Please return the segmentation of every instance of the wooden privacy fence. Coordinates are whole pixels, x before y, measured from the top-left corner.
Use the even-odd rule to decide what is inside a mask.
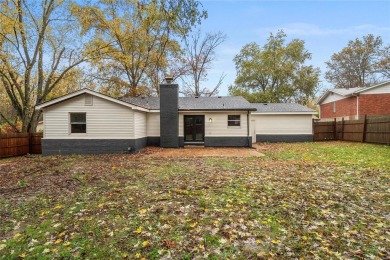
[[[39,133],[15,133],[13,134],[0,135],[0,158],[24,155],[29,154],[42,154],[41,141],[43,135]]]
[[[386,115],[382,116],[370,116],[372,117],[365,116],[361,119],[353,120],[346,120],[342,119],[341,121],[324,121],[326,122],[318,121],[313,121],[313,125],[314,141],[340,140],[373,143],[385,144],[390,145],[390,115]]]

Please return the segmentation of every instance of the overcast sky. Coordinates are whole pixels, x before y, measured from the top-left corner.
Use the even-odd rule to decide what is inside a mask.
[[[332,86],[323,79],[326,68],[324,62],[329,60],[332,54],[339,51],[347,45],[348,41],[369,34],[382,37],[384,43],[390,44],[390,0],[383,1],[369,0],[364,1],[360,0],[339,1],[333,0],[322,1],[310,0],[303,1],[289,0],[275,0],[271,1],[255,0],[201,0],[204,7],[208,12],[208,18],[201,25],[202,32],[210,32],[223,31],[228,38],[217,50],[217,61],[213,64],[213,68],[209,73],[209,78],[208,82],[203,82],[204,86],[214,86],[222,73],[227,75],[220,89],[219,95],[228,95],[228,86],[234,82],[236,74],[233,58],[246,43],[255,42],[263,46],[271,32],[275,33],[279,29],[283,29],[289,40],[296,38],[304,40],[307,50],[312,53],[312,60],[307,63],[321,68],[321,84],[325,89]]]

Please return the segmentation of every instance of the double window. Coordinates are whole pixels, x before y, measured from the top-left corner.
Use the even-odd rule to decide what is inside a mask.
[[[240,126],[240,115],[228,115],[228,126]]]
[[[70,113],[70,132],[73,133],[86,133],[86,113]]]

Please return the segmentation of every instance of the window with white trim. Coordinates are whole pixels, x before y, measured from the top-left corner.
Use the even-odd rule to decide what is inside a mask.
[[[240,115],[228,115],[228,126],[240,126]]]
[[[86,113],[70,113],[70,133],[86,133]]]

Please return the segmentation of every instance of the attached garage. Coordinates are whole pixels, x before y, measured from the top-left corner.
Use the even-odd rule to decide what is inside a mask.
[[[313,140],[312,117],[317,112],[299,104],[283,103],[251,103],[257,110],[251,113],[251,131],[254,142],[300,142],[311,141]]]

